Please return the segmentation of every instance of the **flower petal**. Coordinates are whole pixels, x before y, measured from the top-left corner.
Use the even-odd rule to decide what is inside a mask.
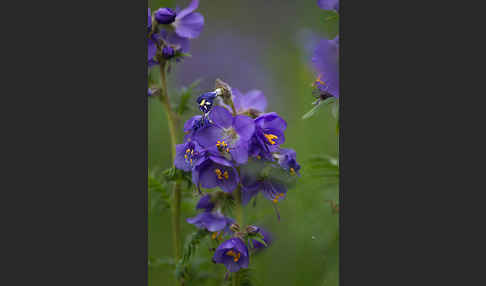
[[[212,110],[209,115],[209,119],[215,124],[219,126],[224,128],[228,128],[232,125],[233,119],[231,114],[229,110],[220,106],[214,106]]]
[[[179,19],[183,18],[187,15],[191,13],[197,9],[199,4],[199,0],[193,0],[187,7],[177,12],[176,20]]]
[[[238,115],[233,118],[233,127],[240,137],[242,139],[247,141],[248,140],[252,137],[255,130],[255,124],[253,119],[247,116],[243,115]]]
[[[185,17],[180,19],[173,23],[175,26],[175,32],[181,37],[192,39],[197,38],[201,32],[203,28],[204,24],[204,17],[199,13],[192,13]]]

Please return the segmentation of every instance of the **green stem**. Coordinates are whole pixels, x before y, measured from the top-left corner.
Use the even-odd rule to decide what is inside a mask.
[[[236,223],[242,228],[244,227],[244,223],[243,210],[241,198],[241,185],[237,185],[239,186],[233,191],[235,202],[235,211]],[[240,284],[240,277],[239,272],[235,272],[233,275],[232,279],[233,286],[239,286]]]
[[[161,60],[160,68],[162,91],[160,97],[159,97],[163,105],[167,115],[168,125],[171,142],[171,154],[172,162],[174,162],[176,151],[178,119],[177,116],[172,109],[168,94],[166,75],[166,62]],[[172,217],[174,257],[176,262],[181,258],[181,234],[180,215],[181,193],[180,181],[176,181],[173,187]],[[182,285],[182,282],[177,280],[175,285]]]

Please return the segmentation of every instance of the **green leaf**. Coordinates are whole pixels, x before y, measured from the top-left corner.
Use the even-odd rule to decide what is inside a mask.
[[[336,11],[332,10],[322,10],[323,14],[324,31],[328,39],[333,39],[338,35],[339,31],[339,15]]]
[[[190,110],[191,104],[191,100],[194,94],[196,94],[198,85],[199,85],[201,80],[195,80],[189,87],[185,87],[181,88],[180,94],[179,98],[180,98],[179,102],[176,108],[176,112],[181,115]]]
[[[170,197],[165,184],[163,184],[157,179],[152,175],[148,175],[148,185],[149,215],[153,214],[158,215],[162,213],[166,209],[170,208]]]
[[[178,278],[187,277],[187,266],[191,258],[196,252],[197,248],[200,243],[210,232],[204,229],[199,229],[199,230],[191,234],[187,237],[183,252],[182,257],[179,261],[176,266],[176,275]]]

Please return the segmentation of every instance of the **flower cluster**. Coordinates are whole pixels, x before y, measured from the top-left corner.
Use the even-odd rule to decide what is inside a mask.
[[[279,217],[276,204],[284,198],[290,185],[299,176],[300,166],[296,161],[296,151],[280,147],[285,141],[286,121],[274,112],[266,112],[267,101],[262,92],[255,89],[244,94],[217,79],[215,90],[201,95],[197,98],[197,103],[202,114],[191,118],[184,124],[185,137],[183,143],[176,146],[176,155],[174,163],[177,168],[192,173],[192,180],[202,195],[201,187],[208,189],[218,188],[222,191],[213,191],[202,196],[195,208],[203,211],[186,221],[212,233],[213,240],[217,241],[227,239],[215,249],[213,262],[224,264],[229,272],[235,272],[242,268],[247,268],[249,263],[248,244],[255,251],[270,244],[270,235],[260,228],[252,225],[241,230],[234,220],[222,213],[225,198],[230,197],[236,202],[241,202],[244,206],[254,197],[260,193],[272,203]]]
[[[152,15],[149,7],[148,11],[148,62],[149,68],[159,63],[163,60],[169,60],[174,59],[178,61],[189,49],[189,40],[198,37],[204,25],[204,18],[200,13],[194,12],[198,7],[200,0],[194,0],[183,10],[167,8],[160,8]]]

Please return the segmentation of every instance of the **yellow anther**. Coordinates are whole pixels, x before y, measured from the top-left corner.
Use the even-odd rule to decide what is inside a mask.
[[[290,168],[290,173],[291,175],[295,175],[295,169],[294,168]]]
[[[272,140],[274,139],[278,139],[278,136],[271,134],[264,134],[264,135],[271,145],[277,144],[276,143],[276,142]]]
[[[272,200],[274,204],[275,203],[278,203],[278,198],[277,197]]]
[[[184,158],[187,159],[188,159],[187,153],[185,156],[184,154]]]
[[[191,150],[191,155],[193,155],[194,151],[195,150]]]
[[[226,151],[227,152],[229,153],[229,148],[227,148]]]
[[[317,82],[323,85],[326,85],[326,83],[321,80],[322,74],[320,74],[316,80],[316,82]]]
[[[193,162],[192,157],[190,160],[190,163],[192,166]]]
[[[228,179],[229,177],[229,175],[227,171],[225,171],[223,175],[225,179]]]
[[[191,151],[188,147],[188,149],[186,149],[186,153],[189,153]]]
[[[213,232],[212,236],[211,237],[213,240],[217,238],[217,234],[218,236],[219,232]]]
[[[222,173],[220,169],[215,169],[214,171],[218,178],[218,179],[222,180]]]
[[[218,145],[218,148],[221,144],[222,143],[218,140],[216,144],[217,147]]]
[[[203,99],[200,104],[200,106],[203,106],[205,103],[205,99]]]
[[[259,159],[260,161],[261,157],[260,155],[259,155],[257,155],[257,159]]]
[[[242,253],[237,252],[239,253],[236,253],[232,250],[228,250],[230,251],[226,252],[226,255],[231,256],[235,259],[232,259],[235,261],[233,262],[238,262],[239,258],[240,260],[241,254]]]

